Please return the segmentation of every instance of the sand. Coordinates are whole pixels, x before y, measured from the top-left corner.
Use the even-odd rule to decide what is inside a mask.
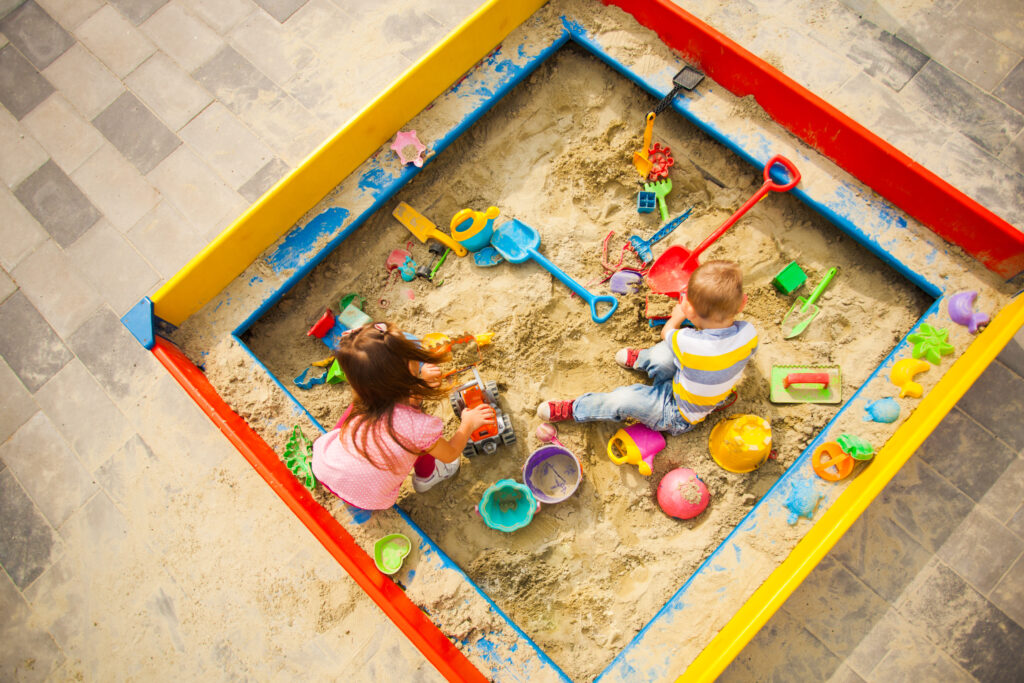
[[[789,195],[772,193],[708,250],[702,259],[727,258],[742,264],[749,303],[742,317],[758,329],[761,344],[740,385],[738,403],[682,437],[670,437],[649,478],[632,467],[615,465],[606,455],[607,441],[622,424],[559,424],[558,437],[583,463],[583,483],[568,501],[543,507],[528,527],[511,534],[489,529],[473,510],[486,486],[501,478],[521,479],[523,459],[537,447],[535,407],[545,398],[569,398],[643,380],[612,362],[617,348],[652,346],[659,338],[644,316],[646,290],[620,297],[619,310],[604,324],[593,323],[585,303],[534,262],[480,268],[450,254],[439,272],[442,284],[388,278],[384,263],[392,249],[407,248],[417,262],[429,262],[429,253],[390,213],[403,200],[443,228],[460,208],[500,207],[499,224],[514,217],[538,230],[543,254],[593,293],[608,294],[601,244],[609,235],[607,259],[616,262],[629,235],[651,237],[662,223],[658,214],[637,214],[638,175],[629,160],[640,145],[644,115],[655,102],[588,54],[568,47],[510,94],[313,271],[243,338],[273,373],[287,382],[330,351],[304,331],[349,291],[366,297],[365,312],[415,334],[495,333],[491,346],[457,346],[452,368],[475,361],[483,378],[498,383],[501,407],[510,415],[519,440],[491,455],[464,459],[458,477],[418,496],[407,484],[398,504],[575,681],[596,676],[728,534],[837,411],[838,406],[769,404],[767,379],[772,364],[836,364],[842,367],[844,394],[852,393],[924,312],[929,299],[868,252]],[[761,175],[676,115],[657,119],[654,139],[674,151],[673,190],[667,200],[672,218],[692,207],[691,217],[655,248],[655,255],[671,244],[695,247],[761,187]],[[720,417],[751,413],[771,421],[775,456],[752,474],[732,474],[717,466],[707,452],[708,433]],[[772,276],[794,259],[810,276],[802,296],[834,265],[840,272],[819,301],[820,314],[804,334],[792,341],[782,340],[779,322],[797,295],[783,296],[771,285]],[[712,492],[709,510],[690,522],[671,519],[658,509],[653,493],[663,474],[676,467],[692,467]],[[342,383],[293,391],[322,426],[331,427],[350,400],[350,389]],[[211,370],[227,400],[248,417],[287,410],[280,401],[250,390],[252,381],[225,381],[217,362]],[[458,425],[446,402],[427,407],[446,420],[449,433]],[[321,498],[330,509],[344,507],[326,495]],[[267,439],[280,451],[286,435]],[[226,365],[245,373],[241,360]]]

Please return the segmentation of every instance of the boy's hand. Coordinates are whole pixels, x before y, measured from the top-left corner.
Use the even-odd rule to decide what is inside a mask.
[[[424,363],[419,373],[419,377],[432,387],[436,387],[440,386],[442,377],[442,371],[438,365],[431,363]]]
[[[467,409],[463,411],[461,417],[462,425],[468,427],[470,432],[474,432],[481,427],[496,420],[496,414],[492,406],[486,404],[482,404],[471,409]]]

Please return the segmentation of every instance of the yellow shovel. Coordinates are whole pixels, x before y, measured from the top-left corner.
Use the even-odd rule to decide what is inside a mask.
[[[634,165],[643,178],[646,179],[651,171],[652,163],[649,158],[649,150],[653,131],[653,127],[656,114],[652,111],[646,116],[646,126],[644,131],[643,146],[640,151],[634,152],[633,161]]]
[[[433,238],[450,248],[460,257],[465,256],[468,252],[466,248],[451,237],[437,229],[436,225],[422,215],[405,202],[400,202],[393,211],[393,217],[403,224],[410,232],[422,242],[426,243],[428,238]]]

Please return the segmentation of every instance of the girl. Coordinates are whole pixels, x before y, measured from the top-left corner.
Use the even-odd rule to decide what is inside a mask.
[[[319,437],[313,444],[312,469],[319,482],[350,505],[371,510],[388,508],[396,502],[401,485],[410,470],[414,470],[413,487],[419,494],[457,473],[461,453],[473,432],[496,417],[493,408],[486,404],[462,412],[460,426],[450,440],[443,438],[443,420],[419,411],[423,398],[445,398],[438,361],[444,352],[429,352],[387,323],[375,323],[346,332],[341,339],[336,356],[356,396],[333,430]]]

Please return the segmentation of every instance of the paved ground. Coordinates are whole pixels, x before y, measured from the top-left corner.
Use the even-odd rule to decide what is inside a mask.
[[[474,9],[474,0],[29,0],[0,0],[0,490],[0,679],[44,679],[211,678],[343,677],[347,680],[436,680],[437,675],[368,600],[307,630],[277,604],[300,592],[312,614],[349,601],[359,591],[119,322],[119,316],[165,281],[248,205]],[[728,680],[1008,680],[1021,677],[1024,625],[1024,335],[1019,333],[910,462],[727,671]],[[1024,227],[1024,8],[1018,0],[793,0],[784,14],[771,0],[696,0],[680,4],[780,68],[1018,227]],[[186,509],[226,522],[227,534],[183,521]],[[247,563],[253,547],[268,548],[287,563]]]

